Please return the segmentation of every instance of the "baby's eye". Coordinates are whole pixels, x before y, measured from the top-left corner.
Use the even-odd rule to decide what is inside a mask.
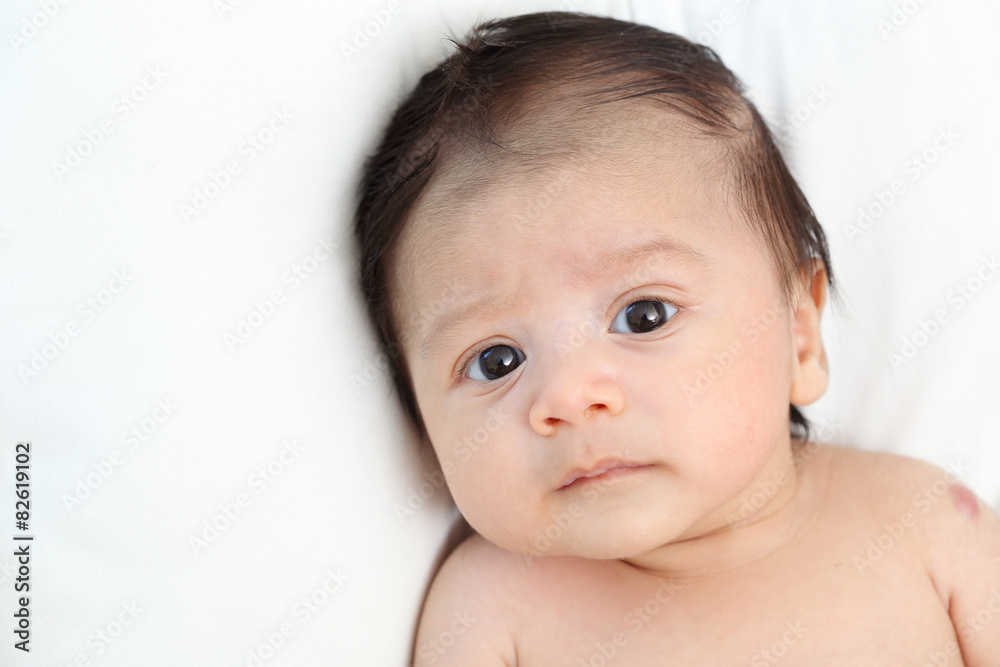
[[[518,349],[508,345],[495,345],[476,354],[468,365],[467,373],[471,379],[481,381],[489,381],[498,379],[512,371],[525,360],[525,355]]]
[[[666,302],[652,299],[642,299],[631,304],[622,309],[616,316],[612,324],[612,331],[619,333],[644,333],[657,329],[678,311],[676,307]]]

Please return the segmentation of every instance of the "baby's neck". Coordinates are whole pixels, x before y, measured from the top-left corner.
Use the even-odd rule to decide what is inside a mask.
[[[622,562],[652,576],[671,579],[676,582],[704,580],[757,561],[779,551],[807,525],[807,519],[821,506],[826,487],[828,449],[812,447],[807,453],[795,455],[794,463],[786,461],[766,471],[767,478],[773,478],[776,470],[783,470],[789,480],[761,507],[741,515],[737,521],[730,520],[690,536],[685,536],[633,557],[623,558]]]

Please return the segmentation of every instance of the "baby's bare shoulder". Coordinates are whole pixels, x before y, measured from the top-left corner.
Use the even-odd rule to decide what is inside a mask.
[[[958,510],[969,510],[974,498],[971,493],[962,493],[961,475],[968,470],[958,461],[952,462],[945,468],[908,456],[886,452],[876,452],[835,445],[823,445],[827,452],[831,492],[854,496],[869,504],[873,514],[881,515],[887,512],[892,516],[908,509],[920,512],[938,505],[945,499]]]
[[[442,579],[442,585],[460,586],[489,604],[499,614],[506,618],[505,622],[509,627],[528,616],[531,609],[548,598],[553,598],[565,593],[567,586],[579,585],[580,581],[587,581],[592,586],[621,575],[622,568],[618,561],[603,561],[567,556],[538,556],[516,553],[500,547],[478,534],[473,534],[457,547],[442,566],[435,584]]]
[[[878,451],[870,451],[848,446],[823,443],[822,448],[829,451],[831,466],[849,474],[867,476],[892,481],[903,482],[929,475],[938,475],[949,472],[928,462],[905,455]],[[949,465],[957,468],[958,474],[964,473],[967,469],[958,462]]]
[[[518,664],[517,636],[557,631],[547,611],[564,604],[567,597],[581,590],[603,587],[610,594],[627,576],[627,570],[617,561],[604,561],[565,556],[533,556],[511,552],[498,546],[476,533],[459,545],[449,556],[440,569],[427,596],[418,631],[415,665],[453,665],[514,666]],[[460,628],[463,635],[453,642],[455,647],[442,650],[449,633]]]
[[[507,596],[508,581],[503,574],[511,568],[511,554],[491,543],[476,533],[462,542],[446,559],[433,580],[422,610],[416,641],[414,665],[465,665],[474,664],[495,667],[516,665],[516,651],[499,602]]]
[[[942,467],[906,456],[833,447],[830,457],[830,482],[844,494],[853,493],[869,504],[881,525],[897,529],[901,526],[917,535],[928,575],[947,608],[959,640],[963,657],[968,665],[993,664],[986,661],[1000,654],[1000,520],[995,511],[961,482],[969,467],[960,460],[955,460]]]
[[[874,452],[839,446],[825,445],[829,452],[828,461],[830,498],[865,515],[880,524],[902,523],[906,528],[917,528],[929,545],[945,536],[956,537],[966,531],[979,530],[978,525],[988,525],[993,511],[961,482],[969,468],[959,460],[951,461],[944,467],[904,455],[882,452]],[[979,519],[986,516],[985,524]]]

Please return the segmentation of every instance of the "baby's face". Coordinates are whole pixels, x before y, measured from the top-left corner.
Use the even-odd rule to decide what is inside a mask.
[[[659,149],[648,134],[639,134],[615,156],[503,178],[499,186],[443,224],[455,232],[427,244],[430,217],[417,215],[403,236],[396,285],[405,355],[427,431],[459,510],[480,534],[503,547],[519,552],[609,558],[638,554],[668,542],[720,529],[739,513],[741,494],[778,460],[789,456],[788,407],[793,384],[795,347],[790,318],[770,259],[707,166],[715,154],[709,139],[661,140]]]

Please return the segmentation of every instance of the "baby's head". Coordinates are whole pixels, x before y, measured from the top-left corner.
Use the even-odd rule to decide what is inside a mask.
[[[724,525],[745,488],[777,465],[808,433],[808,424],[796,407],[815,401],[827,388],[826,362],[819,335],[819,318],[832,278],[824,235],[756,109],[743,97],[740,83],[710,49],[645,26],[580,14],[548,13],[493,21],[478,27],[454,55],[426,74],[395,113],[376,153],[367,161],[356,220],[363,293],[383,349],[390,359],[397,393],[419,434],[431,442],[457,504],[473,527],[500,546],[528,552],[540,533],[558,532],[547,553],[617,558]],[[571,480],[617,468],[589,482]]]

